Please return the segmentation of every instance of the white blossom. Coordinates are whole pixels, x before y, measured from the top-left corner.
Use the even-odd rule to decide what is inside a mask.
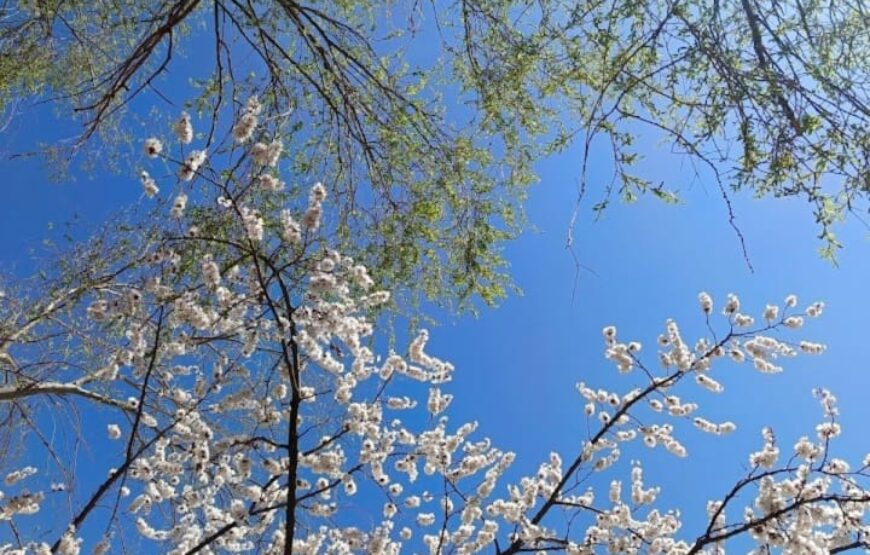
[[[161,141],[155,138],[149,138],[144,142],[143,149],[146,155],[151,158],[157,158],[161,153],[163,149],[163,146]]]
[[[147,172],[143,171],[140,176],[144,193],[150,198],[153,198],[160,191],[154,179]]]
[[[182,113],[178,120],[173,124],[173,131],[181,144],[188,144],[192,142],[193,138],[193,129],[190,116],[187,112],[182,112]]]
[[[185,160],[179,172],[179,177],[184,181],[190,181],[195,176],[206,159],[207,155],[204,150],[193,150]]]

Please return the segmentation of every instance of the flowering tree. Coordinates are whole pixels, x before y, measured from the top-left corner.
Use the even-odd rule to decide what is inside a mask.
[[[685,458],[692,445],[677,429],[685,421],[714,436],[734,432],[736,424],[707,420],[687,384],[722,394],[718,367],[748,362],[764,373],[780,372],[783,358],[823,353],[821,343],[780,338],[779,332],[794,332],[824,310],[821,302],[799,311],[795,296],[765,308],[758,322],[729,295],[718,326],[712,297],[703,293],[698,298],[710,332],[692,344],[671,320],[658,338],[658,370],[641,359],[641,343],[622,340],[613,326],[603,329],[605,357],[633,384],[625,391],[609,391],[578,383],[578,400],[590,421],[590,433],[567,458],[553,452],[535,474],[513,482],[505,475],[516,456],[493,445],[473,421],[457,424],[448,419],[452,365],[426,352],[428,333],[422,330],[402,352],[380,351],[375,332],[378,308],[389,300],[362,265],[330,248],[327,189],[314,183],[304,203],[295,204],[275,165],[283,148],[260,123],[259,101],[249,98],[219,148],[188,150],[195,139],[190,118],[183,114],[173,127],[174,145],[148,138],[144,154],[173,170],[165,175],[142,173],[143,192],[157,203],[159,218],[148,233],[138,233],[110,258],[100,251],[37,302],[25,302],[11,290],[0,302],[0,365],[5,377],[0,400],[7,435],[27,429],[22,452],[13,453],[0,500],[1,553],[108,553],[127,549],[175,553],[478,553],[722,553],[729,541],[745,536],[755,544],[754,553],[831,553],[868,548],[869,457],[852,465],[834,456],[831,446],[840,433],[835,396],[823,389],[815,392],[824,410],[814,436],[803,437],[781,453],[772,430],[764,429],[760,451],[750,454],[748,474],[709,504],[705,529],[682,531],[679,512],[658,506],[658,488],[645,485],[640,463],[622,477],[614,464],[635,442]],[[83,473],[65,462],[72,456],[65,442],[51,439],[52,418],[67,414],[105,422],[103,467]],[[614,474],[604,492],[584,488],[592,475]],[[91,425],[80,433],[83,440],[97,442]]]

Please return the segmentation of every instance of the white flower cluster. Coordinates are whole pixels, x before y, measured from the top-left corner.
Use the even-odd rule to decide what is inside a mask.
[[[193,150],[184,161],[179,172],[179,177],[184,181],[191,181],[207,158],[207,154],[205,150]]]
[[[0,489],[0,522],[12,520],[17,515],[30,515],[34,514],[40,510],[40,505],[44,499],[44,494],[41,492],[32,493],[26,489],[23,489],[16,494],[7,498],[3,491]],[[4,483],[6,487],[11,487],[37,473],[36,468],[29,466],[10,472],[5,476]]]
[[[257,180],[260,187],[268,191],[272,191],[274,192],[283,190],[284,186],[284,182],[278,178],[272,175],[268,174],[263,174],[258,177]]]
[[[144,146],[144,151],[147,156],[151,158],[156,158],[162,153],[163,147],[161,141],[155,138],[150,138],[145,141]]]
[[[281,213],[282,238],[289,244],[294,245],[301,243],[302,239],[302,231],[300,225],[293,217],[292,212],[288,209],[284,209]]]
[[[262,107],[256,96],[253,96],[248,99],[241,116],[233,128],[232,131],[234,138],[238,143],[245,143],[251,138],[258,124],[258,115],[260,114]]]
[[[775,438],[773,432],[770,428],[764,428],[762,433],[764,440],[764,445],[763,449],[750,455],[749,460],[751,466],[759,466],[765,468],[772,468],[777,462],[779,455],[779,449],[775,443]]]
[[[312,232],[317,231],[320,226],[323,211],[322,204],[326,197],[326,191],[321,183],[316,183],[312,188],[309,197],[309,205],[302,219],[302,224],[305,229]]]
[[[255,243],[258,243],[262,241],[264,236],[264,221],[259,211],[257,210],[246,207],[242,207],[241,210],[242,221],[245,228],[248,239]]]
[[[152,199],[154,197],[160,192],[155,180],[145,171],[141,171],[141,179],[142,185],[145,195]]]
[[[173,131],[181,144],[190,144],[193,139],[193,129],[190,116],[185,110],[173,126]]]
[[[184,193],[180,193],[175,199],[172,206],[171,213],[172,217],[178,219],[182,218],[187,205],[188,199],[187,195]]]
[[[249,150],[255,164],[265,167],[276,167],[283,151],[283,143],[279,140],[275,140],[268,144],[260,142],[255,143]]]

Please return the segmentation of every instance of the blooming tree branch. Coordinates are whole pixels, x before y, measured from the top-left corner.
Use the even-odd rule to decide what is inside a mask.
[[[736,423],[704,418],[690,384],[715,395],[725,392],[719,369],[724,364],[752,364],[760,373],[779,373],[786,358],[823,353],[822,344],[783,339],[823,312],[824,304],[815,302],[801,312],[793,295],[763,310],[758,323],[729,295],[723,307],[724,332],[717,332],[713,299],[703,292],[698,299],[708,334],[691,344],[672,320],[658,338],[658,370],[643,360],[639,341],[623,341],[612,325],[603,330],[605,359],[636,386],[624,393],[577,384],[579,403],[594,428],[566,463],[554,451],[533,475],[513,481],[505,475],[517,458],[478,434],[478,422],[453,423],[450,418],[452,365],[428,353],[429,332],[420,331],[403,352],[377,354],[376,315],[391,293],[379,290],[365,267],[330,247],[326,187],[314,183],[303,206],[293,204],[276,167],[283,146],[259,120],[256,98],[244,104],[221,146],[183,151],[194,139],[191,117],[183,114],[174,126],[180,155],[172,157],[156,138],[145,142],[145,155],[169,164],[173,174],[141,179],[145,196],[154,197],[163,216],[147,242],[147,255],[120,262],[111,277],[81,287],[63,306],[47,304],[26,331],[3,339],[10,385],[0,387],[0,401],[17,401],[40,411],[36,394],[75,395],[83,412],[107,404],[114,408],[104,434],[120,446],[106,452],[106,477],[93,490],[71,492],[73,483],[31,493],[18,484],[38,480],[36,465],[8,473],[5,485],[18,491],[0,506],[0,519],[12,522],[30,517],[53,495],[65,491],[74,509],[69,516],[53,513],[54,542],[23,538],[0,548],[0,553],[79,554],[94,527],[106,531],[90,548],[97,555],[117,549],[119,536],[138,535],[152,549],[174,554],[245,552],[277,554],[428,552],[434,554],[554,552],[671,554],[723,553],[727,542],[742,536],[755,542],[755,553],[829,553],[867,546],[868,458],[854,468],[832,454],[832,443],[841,433],[835,396],[822,388],[816,392],[824,413],[814,439],[801,438],[784,464],[773,430],[764,429],[762,449],[749,455],[750,471],[717,501],[709,501],[707,527],[696,535],[682,535],[680,512],[659,508],[659,488],[646,486],[641,465],[633,463],[625,489],[616,464],[635,442],[684,458],[690,453],[683,425],[717,437],[736,431]],[[604,496],[591,487],[597,475],[612,476]],[[86,371],[77,357],[94,358],[100,371]],[[49,346],[64,353],[62,360],[44,358]],[[175,189],[165,204],[160,189]]]

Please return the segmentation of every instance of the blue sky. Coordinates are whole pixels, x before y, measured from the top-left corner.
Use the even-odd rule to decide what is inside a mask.
[[[611,364],[602,358],[601,327],[613,323],[624,337],[643,341],[645,358],[655,368],[655,339],[667,318],[675,318],[688,339],[704,333],[704,319],[698,307],[697,293],[708,290],[721,307],[726,293],[735,292],[758,319],[765,302],[781,303],[786,294],[796,293],[803,303],[821,299],[828,305],[825,315],[794,336],[826,342],[830,348],[822,357],[787,360],[783,375],[761,375],[748,366],[723,364],[718,376],[727,389],[719,397],[694,387],[685,389],[701,406],[700,414],[714,421],[732,419],[739,425],[736,434],[713,439],[686,425],[678,427],[691,455],[683,461],[659,452],[649,458],[647,478],[663,487],[663,496],[697,519],[707,498],[723,495],[745,469],[748,453],[759,448],[761,427],[773,425],[785,453],[800,435],[811,434],[820,414],[810,392],[814,387],[827,386],[839,397],[845,431],[840,453],[856,462],[865,454],[870,407],[865,397],[870,385],[860,347],[866,339],[865,316],[870,308],[865,290],[868,275],[867,246],[864,229],[850,221],[840,230],[846,243],[838,269],[819,259],[815,251],[815,230],[806,205],[788,200],[755,200],[739,194],[734,203],[756,272],[749,272],[715,187],[696,185],[684,195],[684,205],[669,206],[650,198],[633,205],[615,205],[595,224],[586,210],[577,230],[579,257],[594,273],[582,272],[573,301],[574,265],[565,248],[565,235],[572,208],[577,159],[570,154],[541,164],[542,184],[533,191],[527,208],[540,232],[527,234],[507,249],[516,280],[525,292],[477,320],[464,319],[433,333],[432,348],[445,353],[458,365],[456,412],[476,416],[498,445],[517,450],[529,468],[554,448],[564,455],[575,452],[577,440],[585,434],[585,420],[574,384],[581,379],[594,386],[627,392],[636,382],[617,375]],[[675,162],[662,156],[656,172],[680,180]],[[634,458],[649,454],[642,450],[630,454]]]
[[[533,473],[552,449],[571,459],[587,429],[575,383],[582,379],[591,385],[625,392],[640,382],[620,375],[602,355],[601,327],[616,323],[622,337],[643,341],[646,361],[656,367],[655,339],[667,318],[676,318],[688,339],[704,333],[704,321],[697,302],[698,291],[709,291],[717,302],[717,315],[727,293],[734,292],[758,319],[765,302],[780,302],[790,292],[798,295],[801,307],[816,299],[827,302],[826,315],[790,337],[826,342],[829,350],[821,357],[786,360],[783,375],[760,375],[748,366],[723,365],[718,375],[727,391],[720,397],[694,387],[684,390],[711,420],[734,419],[739,430],[727,438],[710,438],[688,425],[678,426],[678,436],[691,452],[683,461],[659,451],[631,450],[620,469],[624,472],[629,458],[645,458],[647,483],[662,486],[664,506],[683,509],[690,537],[700,523],[706,499],[723,494],[744,471],[748,453],[760,447],[760,427],[772,424],[786,453],[801,434],[811,434],[821,414],[810,392],[813,387],[827,386],[839,397],[845,434],[836,451],[856,464],[865,455],[867,424],[870,420],[870,376],[862,347],[866,344],[870,306],[867,289],[870,266],[867,231],[853,218],[838,228],[844,247],[837,268],[819,258],[811,211],[806,203],[791,199],[754,199],[748,194],[734,194],[734,207],[755,271],[748,269],[714,183],[695,180],[690,169],[664,147],[642,136],[649,149],[644,167],[650,179],[682,190],[683,202],[675,207],[647,197],[632,205],[613,204],[596,223],[589,209],[610,174],[606,153],[594,151],[590,173],[590,197],[584,202],[576,229],[576,252],[584,266],[575,288],[575,263],[565,248],[565,237],[575,200],[580,157],[577,147],[539,163],[540,184],[532,189],[527,206],[530,221],[536,228],[504,248],[513,274],[524,295],[511,297],[495,310],[484,310],[478,318],[441,316],[442,324],[433,329],[429,351],[456,364],[452,417],[457,421],[475,419],[495,444],[520,454],[511,476]],[[78,216],[84,229],[105,221],[115,211],[141,198],[136,169],[119,174],[100,171],[89,177],[75,171],[71,180],[51,182],[40,159],[7,160],[3,157],[4,197],[0,205],[0,267],[20,276],[30,272],[50,222],[57,226]],[[38,140],[75,135],[77,125],[41,107],[16,120],[0,140],[2,153],[30,149]],[[605,486],[614,474],[596,482]]]

